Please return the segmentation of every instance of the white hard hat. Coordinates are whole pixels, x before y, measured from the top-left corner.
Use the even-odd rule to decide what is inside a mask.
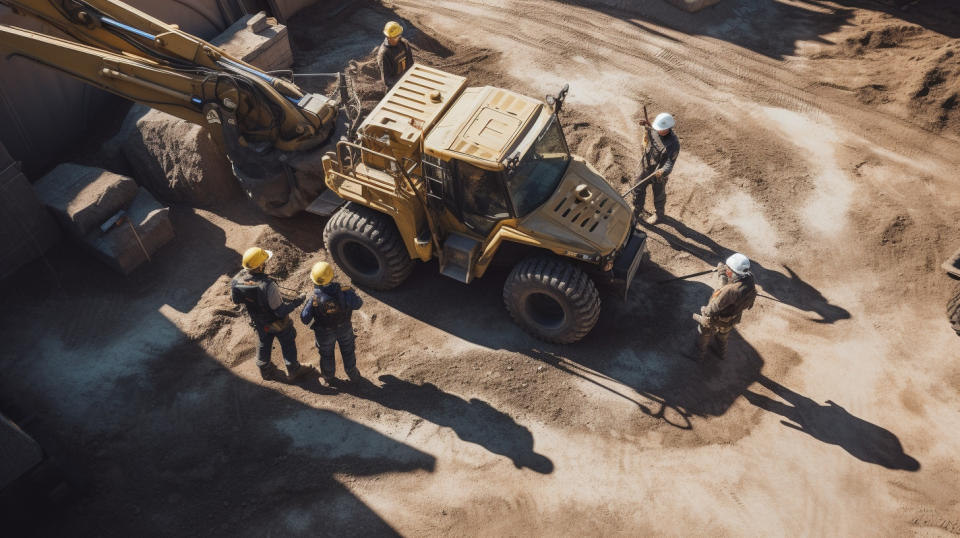
[[[653,122],[652,127],[656,130],[665,130],[673,128],[675,124],[675,121],[672,115],[668,113],[659,113]]]
[[[744,255],[739,253],[735,253],[726,259],[725,265],[735,273],[742,276],[749,272],[750,268],[750,260]]]

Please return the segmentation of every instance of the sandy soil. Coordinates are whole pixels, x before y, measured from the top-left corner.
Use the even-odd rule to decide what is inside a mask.
[[[368,105],[378,98],[368,63],[384,20],[400,17],[422,61],[469,76],[472,84],[496,84],[534,95],[555,93],[565,81],[572,85],[563,120],[571,145],[624,191],[636,168],[642,107],[676,114],[683,152],[668,186],[667,222],[650,230],[652,258],[625,302],[607,293],[598,327],[577,346],[550,346],[531,339],[509,321],[499,298],[506,271],[495,271],[468,287],[438,276],[436,264],[421,264],[403,287],[390,292],[362,293],[367,306],[355,316],[361,368],[369,382],[334,394],[310,380],[296,385],[259,381],[253,359],[254,338],[226,291],[243,249],[255,242],[279,252],[274,273],[292,288],[306,289],[309,265],[327,256],[320,237],[324,219],[306,215],[285,221],[262,216],[244,203],[171,211],[178,238],[154,264],[121,281],[68,246],[5,283],[4,331],[2,400],[65,468],[78,492],[69,502],[18,523],[38,535],[563,535],[715,535],[944,536],[960,534],[960,361],[960,343],[943,314],[953,284],[937,267],[960,243],[960,122],[956,113],[960,16],[950,2],[731,0],[693,16],[655,2],[605,2],[396,0],[381,6],[357,1],[332,16],[316,7],[289,24],[300,71],[342,70],[349,58],[362,58],[360,95]],[[689,359],[696,325],[688,316],[707,300],[713,283],[703,278],[661,285],[657,280],[708,268],[735,250],[749,254],[766,298],[745,315],[725,361]],[[301,326],[297,338],[303,360],[315,360],[309,332]]]

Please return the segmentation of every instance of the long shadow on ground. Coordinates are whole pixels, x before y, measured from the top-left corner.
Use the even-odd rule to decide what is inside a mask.
[[[832,303],[817,289],[805,281],[788,266],[784,265],[786,274],[765,267],[756,260],[751,260],[751,270],[763,292],[781,302],[803,311],[815,314],[820,317],[809,319],[817,323],[831,324],[837,321],[852,318],[846,309]],[[652,236],[661,238],[672,248],[690,253],[708,265],[714,266],[728,257],[736,251],[718,243],[708,236],[667,215],[662,225],[646,228]]]
[[[782,424],[807,434],[824,443],[838,445],[858,459],[865,462],[880,465],[889,469],[915,471],[919,470],[920,462],[905,453],[897,436],[885,429],[855,416],[831,400],[827,400],[823,406],[809,398],[799,394],[762,375],[757,382],[785,401],[783,402],[749,391],[744,393],[745,398],[756,406],[784,417]]]
[[[530,431],[516,422],[512,417],[496,409],[486,402],[475,398],[467,400],[446,392],[430,383],[417,384],[389,375],[379,376],[380,388],[365,380],[358,386],[346,389],[355,395],[392,409],[408,412],[439,426],[451,428],[461,440],[482,446],[490,452],[509,457],[517,468],[525,467],[545,475],[553,471],[553,464],[550,459],[533,451],[534,439]]]
[[[545,344],[527,335],[511,322],[502,304],[501,290],[508,271],[496,268],[468,286],[440,276],[435,263],[419,264],[409,279],[399,288],[388,292],[368,291],[377,299],[410,316],[480,346],[516,352],[598,386],[627,401],[633,402],[641,412],[682,429],[694,429],[693,419],[723,416],[741,395],[759,407],[786,415],[818,440],[840,446],[859,459],[891,468],[914,470],[920,465],[904,453],[894,433],[837,409],[803,404],[796,412],[765,402],[749,389],[756,383],[770,387],[772,382],[761,373],[765,361],[758,351],[735,331],[731,336],[726,360],[697,360],[694,351],[697,324],[689,316],[707,302],[713,288],[697,281],[676,281],[664,286],[657,283],[675,276],[649,263],[638,276],[626,302],[621,300],[613,290],[601,290],[603,304],[600,320],[590,334],[578,344],[563,346]],[[781,276],[790,284],[780,296],[784,301],[804,305],[792,295],[798,289],[795,282]],[[825,299],[806,308],[830,315]],[[793,392],[788,402],[813,402]],[[430,414],[417,403],[415,413]],[[801,296],[813,288],[800,286]],[[775,273],[764,269],[759,274],[766,276]],[[703,252],[704,256],[716,256],[712,250]],[[749,323],[752,312],[746,312],[745,323]],[[728,251],[713,243],[718,252]]]

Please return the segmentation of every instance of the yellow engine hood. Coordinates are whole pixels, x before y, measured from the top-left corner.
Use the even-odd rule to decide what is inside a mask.
[[[557,243],[565,245],[567,250],[580,254],[606,256],[624,244],[630,231],[632,211],[623,199],[592,166],[579,157],[573,156],[559,187],[547,202],[518,222],[519,229],[548,243]]]

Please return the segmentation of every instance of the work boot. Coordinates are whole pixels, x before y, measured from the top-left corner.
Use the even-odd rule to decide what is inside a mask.
[[[292,382],[298,379],[311,372],[312,368],[308,366],[300,364],[292,365],[287,367],[287,381]]]
[[[644,221],[649,225],[654,225],[658,222],[660,217],[658,213],[654,213]]]
[[[351,382],[355,382],[359,381],[363,379],[362,375],[357,368],[353,368],[346,372],[348,377]]]
[[[327,375],[321,374],[318,379],[318,383],[319,383],[321,387],[329,389],[334,388],[335,377],[331,375]]]
[[[278,376],[278,370],[272,363],[268,363],[263,365],[258,365],[261,377],[264,381],[268,381],[275,380]]]

